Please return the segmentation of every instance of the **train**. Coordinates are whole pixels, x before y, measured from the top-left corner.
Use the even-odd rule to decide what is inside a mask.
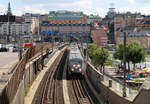
[[[85,72],[85,65],[84,58],[82,56],[77,44],[71,44],[70,47],[68,59],[68,74],[71,76],[78,75],[76,76],[81,75],[83,76]]]

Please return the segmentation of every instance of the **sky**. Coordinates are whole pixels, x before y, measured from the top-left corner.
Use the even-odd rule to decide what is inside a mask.
[[[13,14],[19,16],[26,12],[31,13],[40,13],[42,14],[49,13],[49,11],[62,10],[80,11],[82,11],[86,14],[92,14],[99,15],[102,17],[104,17],[107,13],[109,9],[108,8],[112,7],[116,8],[116,12],[125,12],[129,11],[133,13],[136,12],[141,12],[142,14],[149,15],[150,13],[150,0],[0,0],[0,14],[3,14],[7,12],[8,1],[9,3],[10,1]]]

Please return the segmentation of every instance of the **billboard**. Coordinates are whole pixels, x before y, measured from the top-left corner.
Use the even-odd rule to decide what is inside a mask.
[[[15,22],[15,16],[2,15],[0,15],[0,22],[9,22],[7,21],[11,22]]]

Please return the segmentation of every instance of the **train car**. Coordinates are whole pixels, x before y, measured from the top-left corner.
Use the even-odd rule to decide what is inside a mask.
[[[68,60],[68,74],[71,75],[78,75],[76,74],[80,75],[84,75],[85,69],[85,67],[84,60],[78,47],[78,45],[71,45],[70,48]]]

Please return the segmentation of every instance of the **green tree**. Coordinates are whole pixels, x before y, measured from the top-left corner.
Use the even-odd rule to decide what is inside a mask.
[[[134,70],[135,68],[135,64],[138,63],[145,61],[146,53],[144,50],[144,47],[140,46],[140,43],[136,41],[132,41],[134,42],[127,43],[126,48],[126,60],[128,64],[128,71],[130,71],[130,64],[128,63],[132,62],[134,66]],[[116,52],[114,53],[114,57],[115,59],[119,59],[119,60],[123,61],[123,43],[120,43],[116,48]]]
[[[91,59],[95,66],[99,66],[100,64],[101,69],[104,70],[104,67],[109,57],[109,54],[108,50],[107,50],[103,48],[99,47],[92,43],[92,45],[91,43],[88,47],[88,53]]]
[[[98,47],[97,48],[96,44],[92,43],[88,45],[88,54],[91,59],[92,60],[93,60],[95,52],[95,51]]]
[[[146,53],[143,46],[140,46],[140,43],[138,41],[134,41],[130,43],[129,46],[129,50],[130,48],[129,53],[129,58],[128,56],[129,60],[133,63],[133,67],[135,71],[135,64],[137,63],[144,62],[146,57]]]
[[[98,65],[100,65],[102,72],[104,72],[104,68],[105,64],[107,61],[109,57],[109,53],[108,50],[107,50],[104,48],[98,47],[95,52],[94,57],[95,62],[94,60],[94,62]]]
[[[121,61],[121,65],[122,67],[123,55],[123,43],[120,43],[120,44],[116,46],[116,50],[114,54],[113,55],[114,58],[120,60]]]
[[[123,58],[123,54],[124,48],[123,50],[124,46],[123,48],[123,43],[120,43],[116,48],[116,52],[114,54],[114,58],[120,60],[122,64]],[[128,71],[130,71],[130,50],[128,42],[126,45],[126,60],[128,64]]]

